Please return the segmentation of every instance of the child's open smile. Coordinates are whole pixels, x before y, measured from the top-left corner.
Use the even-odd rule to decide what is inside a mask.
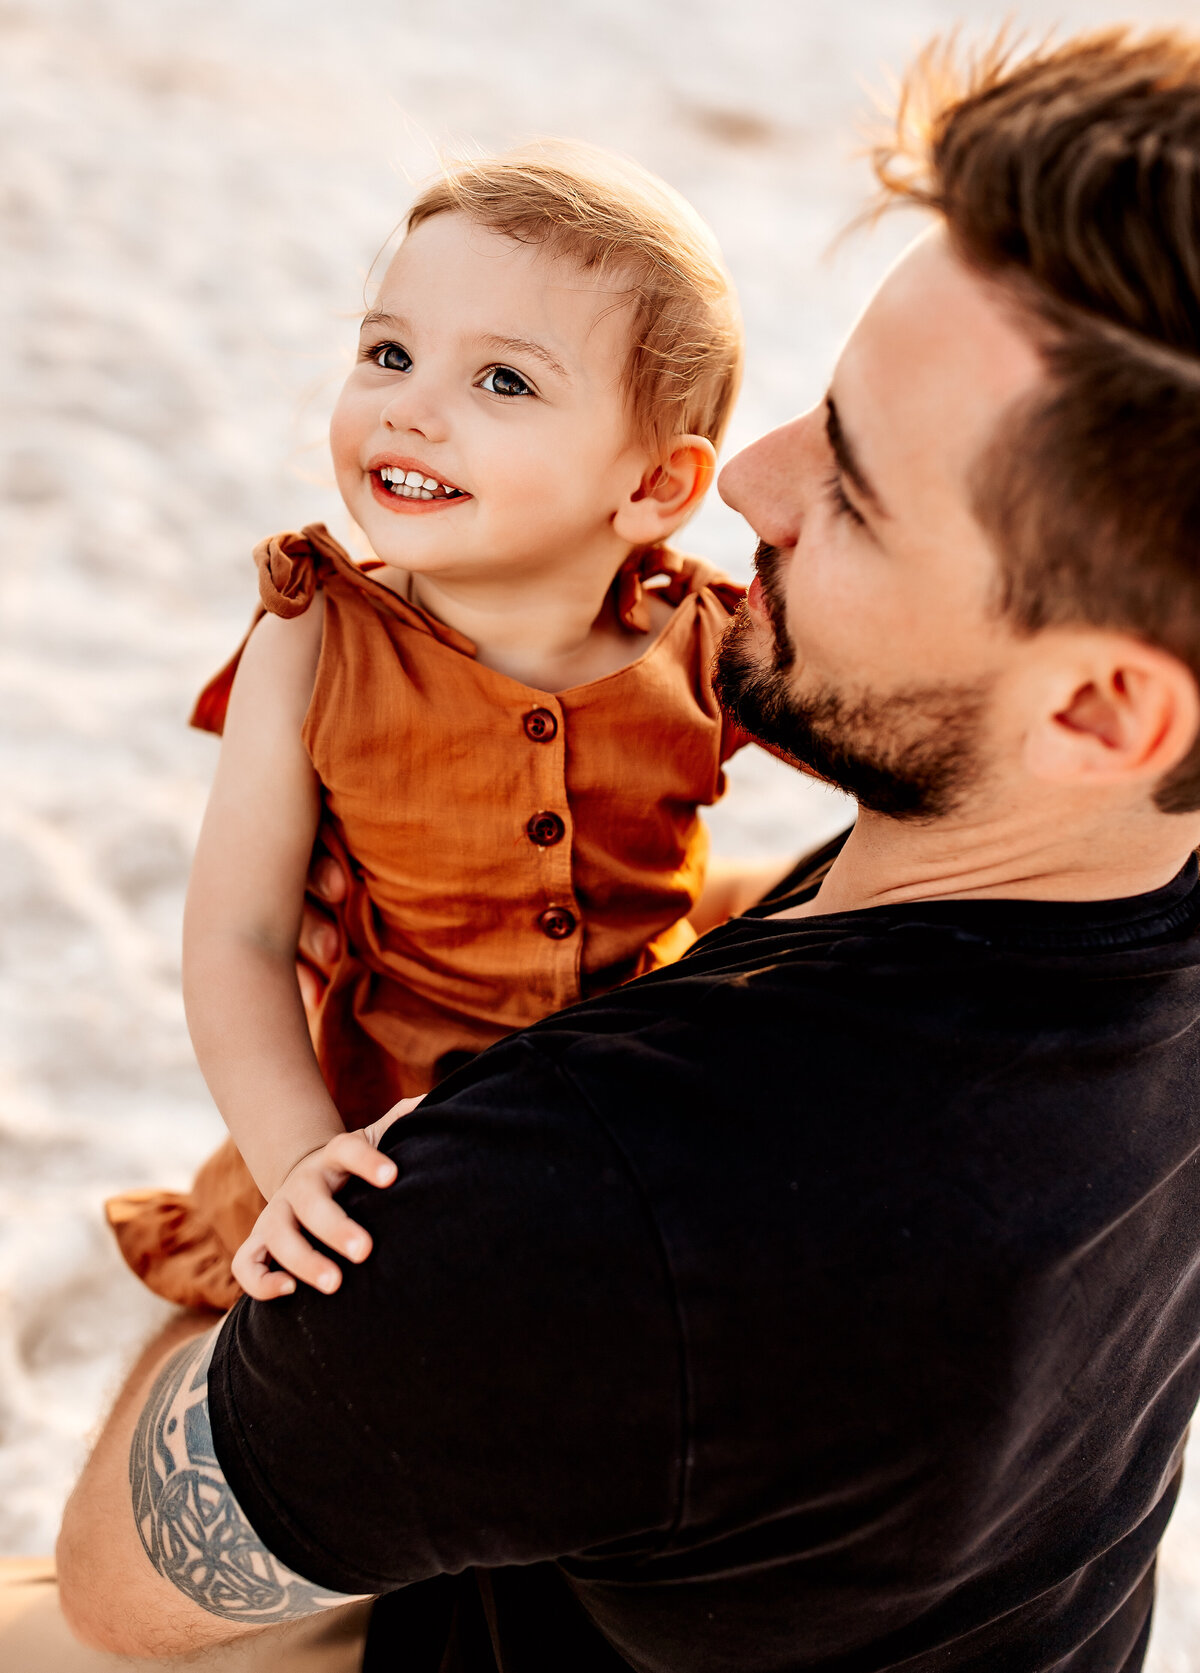
[[[452,484],[442,482],[429,474],[423,463],[409,456],[372,460],[368,466],[376,499],[389,510],[408,514],[445,508],[450,505],[465,503],[471,496]]]
[[[339,398],[330,428],[333,459],[343,499],[384,563],[409,573],[464,583],[546,573],[548,565],[610,578],[628,546],[612,525],[622,503],[635,492],[647,465],[646,448],[636,445],[622,378],[630,348],[630,293],[566,260],[484,229],[460,213],[444,213],[415,229],[395,255],[362,327],[358,360]]]

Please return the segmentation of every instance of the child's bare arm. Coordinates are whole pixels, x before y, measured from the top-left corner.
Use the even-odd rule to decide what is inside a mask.
[[[271,1199],[301,1157],[322,1147],[344,1127],[319,1072],[305,1020],[294,968],[302,900],[319,810],[318,784],[300,736],[311,694],[322,628],[319,598],[305,615],[289,622],[266,616],[246,646],[231,696],[221,755],[192,870],[184,923],[184,994],[191,1033],[204,1076],[257,1185]],[[321,1267],[331,1265],[309,1251]]]

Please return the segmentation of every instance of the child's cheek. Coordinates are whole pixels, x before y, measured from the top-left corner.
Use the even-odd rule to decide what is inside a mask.
[[[340,472],[357,464],[358,426],[355,422],[351,392],[348,387],[344,387],[333,410],[331,417],[329,435],[332,460],[336,471]]]

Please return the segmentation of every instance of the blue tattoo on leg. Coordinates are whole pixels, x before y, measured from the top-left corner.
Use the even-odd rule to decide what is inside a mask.
[[[283,1623],[350,1600],[346,1595],[319,1588],[291,1571],[268,1551],[245,1516],[222,1473],[214,1449],[208,1409],[208,1375],[216,1332],[208,1340],[187,1344],[173,1355],[160,1375],[138,1421],[130,1451],[129,1474],[135,1518],[143,1547],[155,1569],[200,1607],[224,1619],[249,1625]]]

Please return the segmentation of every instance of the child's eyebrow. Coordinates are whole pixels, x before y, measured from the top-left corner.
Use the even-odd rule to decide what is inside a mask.
[[[383,311],[373,309],[365,312],[360,325],[360,332],[378,326],[390,329],[404,330],[407,326],[405,322]]]
[[[492,335],[486,335],[479,340],[483,343],[498,350],[511,352],[520,356],[531,356],[539,360],[561,377],[568,380],[570,375],[567,370],[548,349],[534,340],[522,338],[510,338]]]

